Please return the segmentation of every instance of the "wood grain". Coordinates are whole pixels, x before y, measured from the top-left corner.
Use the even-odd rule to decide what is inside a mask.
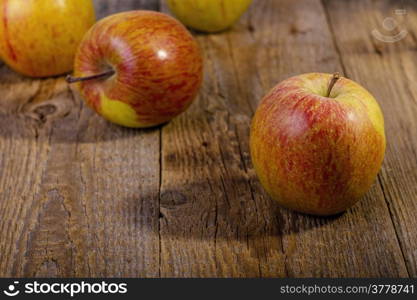
[[[417,277],[417,220],[416,216],[417,205],[417,91],[415,84],[417,76],[417,54],[416,50],[417,44],[417,3],[413,1],[357,1],[353,2],[325,1],[337,45],[346,68],[347,75],[353,79],[365,83],[367,87],[379,101],[385,116],[387,140],[387,152],[382,171],[378,177],[394,224],[410,276]],[[377,30],[387,37],[394,37],[400,30],[404,30],[408,33],[405,38],[392,43],[379,40],[372,34],[373,30]],[[384,28],[383,23],[389,17],[394,17],[398,24],[398,28],[391,31]],[[394,14],[398,8],[407,11],[405,16]],[[343,17],[347,13],[351,16],[349,22]],[[355,29],[355,35],[348,34]]]
[[[194,33],[203,51],[205,60],[205,80],[199,96],[188,111],[165,126],[146,130],[125,129],[108,123],[92,112],[61,78],[33,80],[18,75],[2,64],[0,68],[0,276],[75,277],[397,277],[417,276],[417,243],[416,216],[417,211],[416,100],[417,90],[412,83],[417,79],[416,58],[416,4],[406,0],[408,37],[398,43],[386,44],[374,39],[371,33],[396,7],[396,1],[277,0],[256,0],[249,12],[229,31],[217,34]],[[260,99],[273,85],[290,76],[311,71],[322,72],[341,71],[369,89],[380,102],[385,114],[388,140],[387,156],[378,180],[364,199],[348,212],[331,218],[319,218],[298,214],[281,208],[266,195],[257,179],[249,156],[248,141],[250,121]],[[132,0],[117,1],[94,0],[100,18],[112,13],[132,9],[150,9],[167,11],[164,1]]]

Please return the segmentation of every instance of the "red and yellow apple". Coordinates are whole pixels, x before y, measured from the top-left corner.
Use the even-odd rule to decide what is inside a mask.
[[[251,155],[254,166],[261,183],[269,194],[281,205],[300,212],[317,215],[330,215],[343,212],[354,204],[368,191],[375,179],[383,161],[386,145],[383,115],[377,102],[369,92],[357,83],[346,78],[319,73],[311,73],[290,78],[277,85],[261,102],[252,121],[250,140]]]
[[[43,77],[63,74],[71,71],[76,50],[85,33],[95,22],[95,14],[92,0],[0,0],[0,55],[4,62],[17,72],[33,77]]]
[[[80,45],[75,58],[74,77],[69,78],[68,82],[77,82],[78,89],[89,105],[99,114],[109,121],[123,126],[137,128],[154,126],[167,122],[187,109],[197,94],[201,84],[203,64],[201,52],[195,39],[180,22],[165,14],[149,11],[131,11],[113,15],[99,21],[86,35]]]
[[[167,0],[167,3],[172,13],[182,22],[187,26],[194,29],[205,32],[217,32],[222,31],[232,26],[249,7],[253,0]]]

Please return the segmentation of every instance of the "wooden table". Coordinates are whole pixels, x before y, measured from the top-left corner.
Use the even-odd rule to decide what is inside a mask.
[[[146,130],[125,129],[106,122],[90,110],[69,88],[62,78],[35,80],[24,78],[2,64],[0,74],[0,276],[46,276],[69,277],[111,276],[130,277],[335,277],[417,277],[417,5],[415,1],[391,1],[351,0],[256,0],[250,10],[231,31],[213,35],[195,34],[205,56],[205,81],[199,97],[188,111],[165,126]],[[322,72],[340,71],[367,87],[380,102],[385,115],[388,146],[383,168],[371,190],[361,202],[344,214],[330,218],[319,218],[298,214],[279,207],[265,194],[253,170],[248,149],[248,139],[250,120],[262,96],[278,82],[292,75],[311,71]],[[147,0],[96,0],[99,17],[118,11],[143,8],[167,11],[165,5]],[[395,14],[395,9],[407,9],[406,21],[400,26],[409,34],[396,43],[381,42],[371,34],[374,28],[389,37],[394,35],[383,28],[385,17],[405,18]]]

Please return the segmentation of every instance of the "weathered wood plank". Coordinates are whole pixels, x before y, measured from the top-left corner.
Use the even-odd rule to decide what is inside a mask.
[[[0,189],[1,193],[0,212],[0,276],[51,276],[66,277],[111,276],[159,276],[159,239],[158,235],[159,191],[160,130],[129,130],[109,124],[83,105],[82,101],[71,92],[63,79],[32,80],[21,77],[3,66],[1,70],[1,130],[0,142],[1,152]],[[101,1],[101,16],[116,11],[138,8],[138,2]]]
[[[336,40],[339,49],[348,75],[352,78],[364,83],[379,101],[384,112],[387,138],[387,149],[385,161],[379,178],[396,230],[410,276],[417,277],[417,164],[417,90],[415,84],[417,77],[417,54],[416,50],[417,44],[417,3],[413,1],[326,1],[325,2]],[[397,28],[384,27],[384,21],[390,23],[389,16],[398,22]],[[382,41],[372,34],[373,30],[378,30],[380,34],[385,36],[386,42]],[[406,37],[397,40],[395,36],[403,30],[407,33]],[[402,15],[397,10],[403,10],[406,14]],[[346,15],[351,16],[347,20]]]
[[[201,96],[187,113],[165,127],[162,132],[161,243],[161,276],[249,276],[407,276],[405,265],[381,188],[377,183],[364,200],[347,213],[335,218],[317,218],[296,214],[277,207],[264,193],[257,180],[250,162],[247,142],[251,117],[259,99],[277,82],[295,74],[314,71],[333,72],[343,69],[329,30],[324,11],[320,1],[270,1],[257,1],[246,17],[232,31],[214,35],[196,35],[205,53],[206,65],[206,78]]]
[[[160,235],[161,239],[161,276],[198,277],[239,277],[246,276],[257,277],[261,275],[256,243],[258,237],[254,231],[265,226],[258,226],[258,222],[263,223],[262,212],[257,213],[256,208],[257,204],[252,196],[247,174],[241,157],[239,137],[237,133],[239,123],[249,123],[250,112],[246,106],[231,114],[226,102],[228,95],[224,94],[229,87],[230,93],[237,92],[236,79],[225,34],[214,36],[197,35],[205,56],[206,66],[206,76],[201,95],[186,113],[162,129],[162,170]],[[216,49],[214,43],[222,45]]]
[[[39,210],[39,206],[33,195],[38,194],[40,184],[45,167],[44,163],[47,159],[50,151],[48,140],[49,129],[40,130],[43,123],[42,109],[38,110],[38,104],[33,95],[45,93],[40,82],[23,79],[12,73],[3,65],[0,70],[1,107],[0,128],[0,146],[1,152],[0,167],[0,276],[12,276],[17,275],[13,270],[15,262],[14,257],[24,257],[25,247],[20,248],[19,243],[24,233],[28,231],[28,225],[24,220],[35,219]],[[25,117],[10,114],[18,110],[29,112]],[[54,80],[47,80],[44,85],[55,85]],[[54,91],[53,87],[47,89]]]

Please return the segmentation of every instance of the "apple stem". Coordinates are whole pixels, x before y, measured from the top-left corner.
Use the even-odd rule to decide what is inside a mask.
[[[113,70],[109,70],[107,71],[99,74],[83,77],[73,77],[70,75],[69,74],[66,78],[66,81],[70,84],[72,83],[85,81],[99,79],[105,77],[109,77],[115,74],[115,71]]]
[[[327,96],[325,97],[330,97],[331,92],[336,83],[340,78],[340,73],[336,72],[337,73],[334,73],[332,78],[329,84],[327,92]]]

